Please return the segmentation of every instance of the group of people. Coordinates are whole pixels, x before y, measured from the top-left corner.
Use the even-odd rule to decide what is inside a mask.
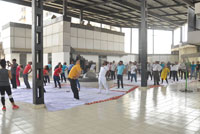
[[[178,62],[172,63],[168,62],[166,63],[157,61],[153,63],[151,63],[147,62],[147,72],[146,77],[147,75],[147,80],[149,80],[149,78],[154,81],[154,85],[159,85],[161,80],[161,85],[162,83],[163,85],[164,79],[168,85],[168,79],[173,79],[173,81],[178,81],[180,76],[181,79],[186,79],[186,77],[192,79],[194,76],[196,80],[199,75],[199,80],[200,78],[200,63],[198,60],[196,64],[193,61],[192,63],[188,62],[183,62],[179,64]],[[102,65],[107,67],[106,79],[109,80],[115,80],[116,78],[116,73],[117,75],[117,80],[118,88],[120,88],[120,82],[123,89],[123,74],[127,73],[128,77],[128,80],[131,80],[132,83],[133,79],[137,82],[137,76],[140,74],[141,70],[141,64],[135,61],[136,62],[131,62],[131,61],[126,65],[123,64],[123,61],[120,61],[117,65],[114,60],[113,62],[107,62]],[[105,79],[102,78],[101,70],[100,69],[99,78],[99,88],[102,88],[102,85],[105,85]],[[106,88],[107,90],[107,86],[103,86]],[[103,80],[104,82],[101,81]],[[105,67],[104,68],[105,71]]]
[[[192,79],[192,77],[196,77],[194,78],[197,79],[198,75],[200,80],[200,65],[199,61],[195,64],[194,62],[190,63],[191,62],[183,62],[179,64],[178,62],[172,63],[168,62],[166,63],[157,61],[153,63],[147,63],[147,81],[150,77],[151,81],[153,78],[154,82],[154,85],[158,85],[160,84],[159,82],[163,83],[164,79],[168,84],[168,79],[172,79],[173,77],[173,81],[178,81],[180,76],[181,79],[186,79],[186,77]],[[134,77],[135,81],[136,83],[137,81],[137,73],[139,73],[140,74],[138,70],[141,70],[141,64],[136,62],[131,62],[131,60],[127,66],[126,65],[128,76],[128,81],[131,77],[131,83]]]
[[[2,110],[6,112],[5,99],[5,94],[6,92],[9,98],[9,99],[13,106],[13,109],[17,109],[20,107],[16,105],[12,96],[12,92],[10,84],[10,81],[13,89],[17,89],[18,86],[20,86],[20,73],[24,74],[23,75],[24,83],[26,87],[26,89],[31,89],[31,87],[29,83],[28,76],[32,71],[32,62],[28,62],[28,63],[24,68],[23,65],[18,65],[16,59],[12,59],[12,63],[1,58],[0,62],[1,67],[0,70],[0,83],[1,101],[3,106]],[[54,69],[53,78],[55,86],[56,88],[58,83],[59,88],[61,88],[60,79],[61,77],[61,81],[63,81],[67,82],[67,79],[65,75],[66,71],[68,71],[68,79],[70,82],[71,87],[72,91],[74,94],[74,98],[75,100],[79,100],[79,96],[80,86],[78,79],[81,74],[82,70],[80,64],[80,59],[76,59],[76,64],[74,64],[72,60],[71,64],[68,67],[65,61],[62,66],[60,62]],[[49,62],[47,66],[46,64],[43,69],[44,83],[44,87],[48,81],[49,84],[50,82],[50,76],[52,68],[51,62]]]
[[[198,62],[195,64],[194,62],[190,63],[181,62],[183,63],[178,64],[178,62],[173,63],[175,64],[169,62],[167,63],[157,61],[151,64],[148,61],[147,66],[147,81],[149,78],[154,81],[154,85],[159,85],[161,80],[162,84],[164,80],[168,83],[168,79],[172,79],[170,78],[173,77],[173,81],[178,81],[178,75],[182,79],[190,78],[195,77],[196,80],[198,75],[200,80],[200,63]],[[25,85],[27,89],[32,89],[29,83],[28,76],[32,71],[32,62],[28,62],[28,63],[24,68],[23,65],[18,65],[16,59],[12,59],[12,63],[8,61],[6,62],[3,58],[0,62],[1,67],[0,72],[0,81],[1,101],[3,105],[3,110],[6,110],[5,103],[5,91],[8,95],[10,100],[13,105],[13,109],[20,108],[14,103],[14,99],[12,98],[12,94],[9,79],[10,79],[13,89],[16,89],[20,84],[20,74],[22,72]],[[99,82],[99,93],[101,93],[103,87],[108,94],[109,88],[106,80],[115,80],[117,77],[117,82],[118,88],[124,88],[123,81],[123,76],[126,72],[129,80],[133,81],[137,82],[137,75],[140,74],[141,64],[136,62],[130,62],[126,65],[123,64],[123,61],[119,61],[117,65],[114,60],[113,62],[109,62],[105,61],[100,68],[98,80]],[[85,68],[80,64],[83,64],[79,58],[77,58],[75,65],[72,59],[68,67],[66,62],[63,63],[63,65],[59,62],[55,67],[53,71],[53,78],[55,86],[61,88],[61,82],[67,82],[67,78],[69,80],[74,97],[75,100],[79,100],[80,84],[78,80],[79,76],[84,72]],[[46,64],[43,69],[44,83],[44,87],[48,81],[50,84],[50,79],[52,68],[51,62],[49,62],[47,66]],[[92,68],[95,69],[94,66],[91,66]],[[66,71],[68,75],[66,78]],[[95,65],[93,62],[91,65]]]

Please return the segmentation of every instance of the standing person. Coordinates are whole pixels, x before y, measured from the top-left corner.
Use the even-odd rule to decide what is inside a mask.
[[[194,64],[194,60],[191,65],[191,70],[190,79],[192,79],[193,75],[194,73],[195,75],[196,68],[196,64]]]
[[[137,81],[137,68],[136,63],[132,63],[134,64],[131,66],[131,83],[133,80],[133,76],[135,80],[136,83]]]
[[[13,106],[13,109],[17,109],[20,107],[16,105],[12,96],[12,93],[10,85],[9,80],[10,79],[12,78],[11,71],[7,70],[6,67],[6,62],[3,58],[0,62],[0,64],[2,68],[0,70],[0,87],[1,97],[1,101],[3,106],[2,110],[5,111],[6,111],[5,100],[5,92],[6,92],[9,98],[9,99]]]
[[[73,64],[70,64],[68,70],[68,75],[74,65],[73,62],[74,64],[73,60],[71,63]],[[80,91],[80,84],[78,79],[76,79],[76,80],[78,91]],[[68,92],[68,91],[67,90],[67,92]]]
[[[131,71],[132,63],[130,60],[127,66],[128,76],[128,80],[130,80],[131,75]]]
[[[66,83],[66,79],[65,72],[67,69],[67,63],[65,61],[62,67],[61,80],[62,83],[64,79],[65,83]]]
[[[120,80],[121,82],[121,86],[123,89],[123,76],[125,69],[125,65],[124,67],[123,61],[120,61],[117,67],[117,80],[118,88],[120,88]]]
[[[68,68],[68,75],[70,71],[74,65],[74,61],[72,60]]]
[[[184,79],[182,78],[186,79],[186,66],[184,62],[182,62],[179,67],[179,68],[181,72],[181,79]],[[183,77],[183,75],[184,75],[184,76]]]
[[[79,100],[79,94],[77,86],[77,80],[81,74],[82,69],[81,68],[80,64],[80,60],[78,59],[77,58],[76,65],[74,65],[69,73],[68,78],[70,82],[71,88],[74,95],[74,98],[75,100]]]
[[[173,74],[174,68],[173,69],[174,64],[172,62],[170,65],[170,74],[169,78],[170,80],[172,76],[173,78]]]
[[[175,62],[175,65],[173,65],[173,81],[177,80],[178,82],[178,71],[179,65],[178,67],[178,62]]]
[[[52,66],[51,61],[49,61],[47,67],[48,65],[48,71],[49,75],[47,77],[47,82],[50,83],[50,76],[52,76]]]
[[[12,64],[10,64],[11,68],[12,79],[11,80],[12,88],[15,89],[17,88],[16,77],[16,72],[18,65],[16,62],[16,59],[13,59],[12,62]]]
[[[166,64],[161,73],[161,77],[162,83],[163,85],[163,80],[166,80],[167,84],[168,84],[167,76],[170,71],[167,66]]]
[[[23,69],[23,65],[19,65],[16,70],[16,82],[17,86],[20,86],[20,82],[19,77],[20,79],[20,73]]]
[[[28,73],[29,75],[32,71],[32,66],[31,68],[32,62],[28,62],[28,63],[25,68],[23,72],[23,76],[24,82],[26,86],[27,89],[31,89],[28,79]]]
[[[54,71],[53,80],[54,78],[55,89],[57,86],[57,82],[60,89],[61,88],[60,79],[60,75],[62,72],[62,67],[61,63],[58,67],[58,69],[57,67]]]
[[[106,75],[109,70],[109,67],[107,66],[108,62],[105,61],[101,67],[100,69],[98,81],[99,83],[99,93],[101,93],[101,89],[104,87],[106,90],[107,95],[109,91],[108,86],[106,79]]]
[[[55,66],[54,71],[58,68],[59,68],[59,67],[61,64],[61,62],[60,62]]]
[[[111,80],[115,80],[115,79],[116,75],[115,77],[116,65],[114,60],[111,67]]]
[[[162,68],[160,71],[160,75],[165,66],[165,63],[163,62],[162,61],[160,65]]]
[[[48,68],[49,70],[48,65],[46,65],[43,70],[44,84],[46,87],[46,83],[48,82],[49,73],[48,70]]]
[[[153,73],[154,81],[154,85],[159,85],[160,78],[159,73],[162,68],[159,64],[159,61],[156,61],[153,67]]]
[[[200,78],[200,65],[199,61],[197,61],[196,68],[196,73],[195,78],[196,80],[199,74],[199,80]]]
[[[137,65],[138,73],[141,74],[141,63],[140,62],[135,65]]]
[[[107,65],[109,69],[107,74],[106,77],[107,75],[107,80],[110,80],[111,74],[111,70],[112,62],[109,63],[109,61]]]
[[[148,61],[147,66],[147,80],[149,79],[149,75],[152,81],[152,66]]]

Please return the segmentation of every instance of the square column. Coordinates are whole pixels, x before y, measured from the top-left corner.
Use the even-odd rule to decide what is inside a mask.
[[[32,18],[33,16],[32,23],[32,63],[33,77],[32,75],[33,91],[33,103],[37,105],[40,104],[44,104],[44,96],[43,77],[43,0],[32,0]]]
[[[140,40],[140,48],[139,52],[141,65],[141,85],[142,87],[146,87],[147,85],[147,0],[141,0],[141,26],[140,37],[141,35]]]

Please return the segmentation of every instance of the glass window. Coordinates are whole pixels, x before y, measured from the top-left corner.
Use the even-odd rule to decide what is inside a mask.
[[[132,53],[137,54],[139,53],[139,47],[138,49],[139,45],[139,30],[137,28],[133,28],[132,31]]]
[[[153,47],[153,30],[149,29],[147,32],[147,47],[148,45],[147,50],[148,55],[149,54],[153,54],[153,50],[154,52]]]
[[[72,17],[71,20],[72,24],[73,23],[79,24],[80,23],[80,19],[78,18],[76,18]]]
[[[180,28],[178,28],[174,30],[174,45],[179,45],[180,43]]]
[[[110,25],[102,24],[102,28],[109,29],[110,29]]]
[[[95,27],[101,27],[101,24],[96,22],[92,22],[91,20],[90,24]]]
[[[156,30],[154,30],[154,54],[171,54],[172,36],[172,31]]]
[[[182,36],[183,42],[187,42],[188,38],[188,24],[186,22],[186,24],[182,26]]]

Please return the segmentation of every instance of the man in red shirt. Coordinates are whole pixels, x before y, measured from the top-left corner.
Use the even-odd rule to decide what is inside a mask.
[[[55,69],[53,79],[54,79],[55,87],[57,87],[57,82],[59,86],[59,88],[61,88],[60,79],[60,75],[62,72],[62,65],[59,65],[59,67]]]
[[[27,89],[31,89],[28,79],[28,74],[32,72],[32,66],[31,68],[32,62],[28,62],[28,63],[25,68],[23,72],[23,76],[24,82],[26,86]]]

